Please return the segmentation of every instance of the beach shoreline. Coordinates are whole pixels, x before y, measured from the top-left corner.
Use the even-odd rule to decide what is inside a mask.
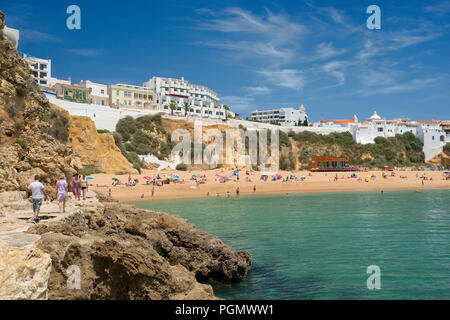
[[[350,174],[343,172],[338,172],[338,181],[335,180],[336,173],[326,173],[320,172],[310,173],[306,171],[294,172],[278,172],[285,178],[294,173],[298,178],[305,176],[305,181],[296,181],[282,182],[282,180],[264,182],[260,178],[260,172],[251,172],[248,176],[244,171],[239,174],[239,182],[230,170],[222,170],[219,175],[228,175],[232,177],[227,183],[221,183],[217,175],[218,170],[183,172],[171,170],[158,172],[159,174],[176,175],[185,180],[183,184],[178,183],[161,186],[146,185],[143,177],[147,176],[152,177],[158,174],[156,170],[145,170],[139,175],[132,175],[131,180],[138,179],[136,186],[128,186],[122,185],[112,186],[112,178],[117,178],[123,183],[127,183],[129,176],[125,175],[97,174],[92,176],[93,180],[90,180],[90,189],[107,195],[111,189],[111,197],[121,202],[131,202],[161,200],[207,198],[207,193],[212,197],[236,197],[236,189],[239,188],[239,196],[262,195],[274,195],[312,193],[361,192],[383,192],[395,190],[410,190],[415,191],[450,188],[450,180],[442,180],[443,176],[442,172],[436,171],[397,171],[395,176],[391,176],[391,172],[384,172],[388,175],[387,179],[382,178],[382,171],[356,172],[357,178],[349,178]],[[205,176],[207,180],[206,184],[197,185],[195,180],[191,180],[192,175]],[[421,176],[427,176],[423,186]],[[154,187],[154,196],[150,195]],[[375,178],[367,179],[372,174]],[[257,192],[252,192],[255,186]]]

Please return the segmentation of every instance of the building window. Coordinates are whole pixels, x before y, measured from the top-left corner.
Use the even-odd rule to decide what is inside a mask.
[[[434,135],[433,137],[432,135],[432,141],[436,140],[435,139]]]
[[[101,94],[104,94],[104,90],[101,90]]]
[[[378,128],[378,132],[383,132],[383,128]]]

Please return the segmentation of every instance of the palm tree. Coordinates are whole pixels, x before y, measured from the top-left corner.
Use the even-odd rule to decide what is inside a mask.
[[[175,103],[171,102],[173,103],[170,103],[169,107],[171,111],[171,115],[173,116],[174,112],[174,110],[176,107]]]
[[[186,116],[187,116],[189,111],[190,105],[188,102],[184,102],[185,117]]]
[[[229,113],[228,115],[228,111],[230,111],[230,109],[228,105],[223,105],[223,106],[225,110],[225,118],[228,119]]]

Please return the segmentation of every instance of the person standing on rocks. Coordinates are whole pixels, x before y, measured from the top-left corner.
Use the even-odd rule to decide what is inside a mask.
[[[86,194],[88,190],[88,182],[85,175],[83,175],[82,178],[81,182],[81,186],[83,198],[83,200],[86,200]]]
[[[56,184],[57,190],[57,199],[59,202],[59,209],[60,213],[64,213],[65,211],[65,201],[67,193],[68,184],[66,181],[64,176],[61,176],[59,182],[58,180]]]
[[[80,177],[77,173],[73,178],[72,180],[72,184],[71,185],[73,194],[76,200],[80,201],[81,189],[81,182]]]
[[[40,208],[42,204],[42,196],[45,195],[44,185],[40,182],[40,177],[41,176],[37,175],[35,177],[35,181],[28,186],[28,191],[29,189],[32,193],[33,213],[33,223],[36,224],[39,222],[39,218]]]

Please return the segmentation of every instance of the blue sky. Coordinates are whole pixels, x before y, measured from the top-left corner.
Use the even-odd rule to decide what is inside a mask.
[[[182,77],[191,82],[208,86],[219,94],[222,101],[244,117],[254,110],[276,107],[297,107],[304,103],[311,121],[350,118],[355,112],[361,120],[368,117],[376,110],[383,118],[407,117],[417,120],[450,119],[450,0],[436,1],[415,0],[277,1],[177,1],[173,0],[157,1],[20,1],[0,0],[0,9],[5,13],[7,26],[22,30],[19,51],[39,57],[52,59],[52,75],[62,79],[71,76],[74,81],[89,80],[108,84],[120,82],[140,85],[152,76]],[[81,30],[67,30],[66,25],[66,7],[76,3],[81,9]],[[381,30],[368,30],[366,8],[374,3],[381,8]]]

